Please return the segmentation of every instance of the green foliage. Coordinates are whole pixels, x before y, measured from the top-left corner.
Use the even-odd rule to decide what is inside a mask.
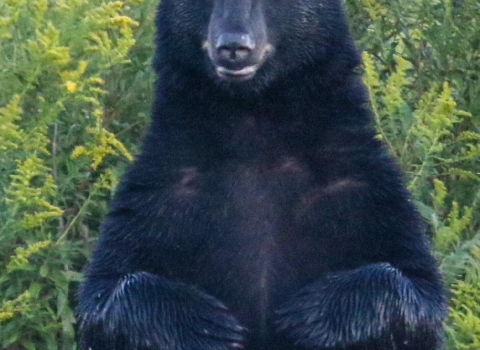
[[[368,50],[363,55],[365,78],[378,131],[378,137],[385,141],[391,154],[397,158],[406,175],[406,183],[420,212],[425,220],[446,286],[452,291],[449,317],[446,323],[447,335],[446,350],[480,349],[480,310],[479,306],[480,284],[480,174],[477,169],[480,158],[480,104],[469,97],[472,92],[480,92],[478,74],[480,61],[478,36],[480,15],[476,1],[425,1],[421,0],[388,2],[381,0],[363,0],[361,9],[358,2],[346,0],[353,23],[357,24],[360,45]]]
[[[453,287],[453,296],[450,309],[450,317],[454,327],[448,329],[452,342],[453,348],[461,350],[476,350],[480,348],[480,317],[480,295],[478,292],[480,289],[480,282],[470,283],[460,281]]]
[[[368,51],[381,61],[389,72],[395,65],[395,55],[400,55],[412,64],[412,75],[415,80],[412,92],[421,94],[431,86],[431,82],[448,82],[456,92],[456,99],[462,108],[472,113],[478,126],[480,122],[480,66],[480,15],[478,0],[398,0],[394,1],[384,0],[343,0],[349,11],[353,32],[361,48]]]
[[[75,349],[73,311],[75,286],[81,279],[80,269],[86,260],[96,235],[95,231],[105,206],[105,199],[115,187],[118,173],[133,157],[114,132],[108,130],[106,80],[111,73],[129,64],[128,53],[135,41],[133,32],[140,24],[133,19],[135,14],[148,8],[141,1],[75,0],[7,0],[0,3],[0,81],[7,82],[0,91],[0,237],[0,348],[5,349]],[[111,164],[116,164],[115,170],[110,170]]]

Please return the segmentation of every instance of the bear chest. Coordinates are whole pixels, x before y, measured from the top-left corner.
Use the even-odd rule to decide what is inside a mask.
[[[222,180],[217,182],[215,201],[217,215],[214,217],[199,267],[196,283],[204,289],[224,301],[228,307],[234,309],[240,318],[250,319],[254,318],[261,322],[262,317],[268,318],[279,304],[304,284],[314,280],[325,267],[325,262],[321,255],[324,245],[321,238],[309,235],[295,217],[295,211],[302,195],[310,185],[310,176],[303,165],[293,157],[285,157],[269,168],[241,167],[227,173]]]

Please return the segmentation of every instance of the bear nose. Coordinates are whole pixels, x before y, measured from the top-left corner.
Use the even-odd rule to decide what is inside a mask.
[[[243,33],[224,33],[219,36],[217,41],[216,46],[217,53],[220,59],[224,60],[230,63],[241,63],[247,60],[251,53],[255,47],[255,43],[251,35]]]

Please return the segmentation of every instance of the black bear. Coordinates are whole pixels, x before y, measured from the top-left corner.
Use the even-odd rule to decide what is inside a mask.
[[[123,178],[102,228],[102,233],[79,294],[77,313],[80,347],[91,350],[223,350],[241,348],[248,350],[340,349],[347,350],[429,350],[441,348],[441,331],[445,310],[444,294],[436,266],[420,229],[422,225],[404,187],[399,170],[375,135],[364,87],[356,70],[360,60],[350,37],[339,0],[162,0],[156,17],[157,33],[154,66],[158,75],[152,122],[139,156]]]

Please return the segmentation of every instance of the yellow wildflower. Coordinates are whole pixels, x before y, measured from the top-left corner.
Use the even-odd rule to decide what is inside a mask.
[[[77,88],[77,84],[71,81],[67,81],[65,84],[66,87],[69,92],[71,93],[75,92]]]

